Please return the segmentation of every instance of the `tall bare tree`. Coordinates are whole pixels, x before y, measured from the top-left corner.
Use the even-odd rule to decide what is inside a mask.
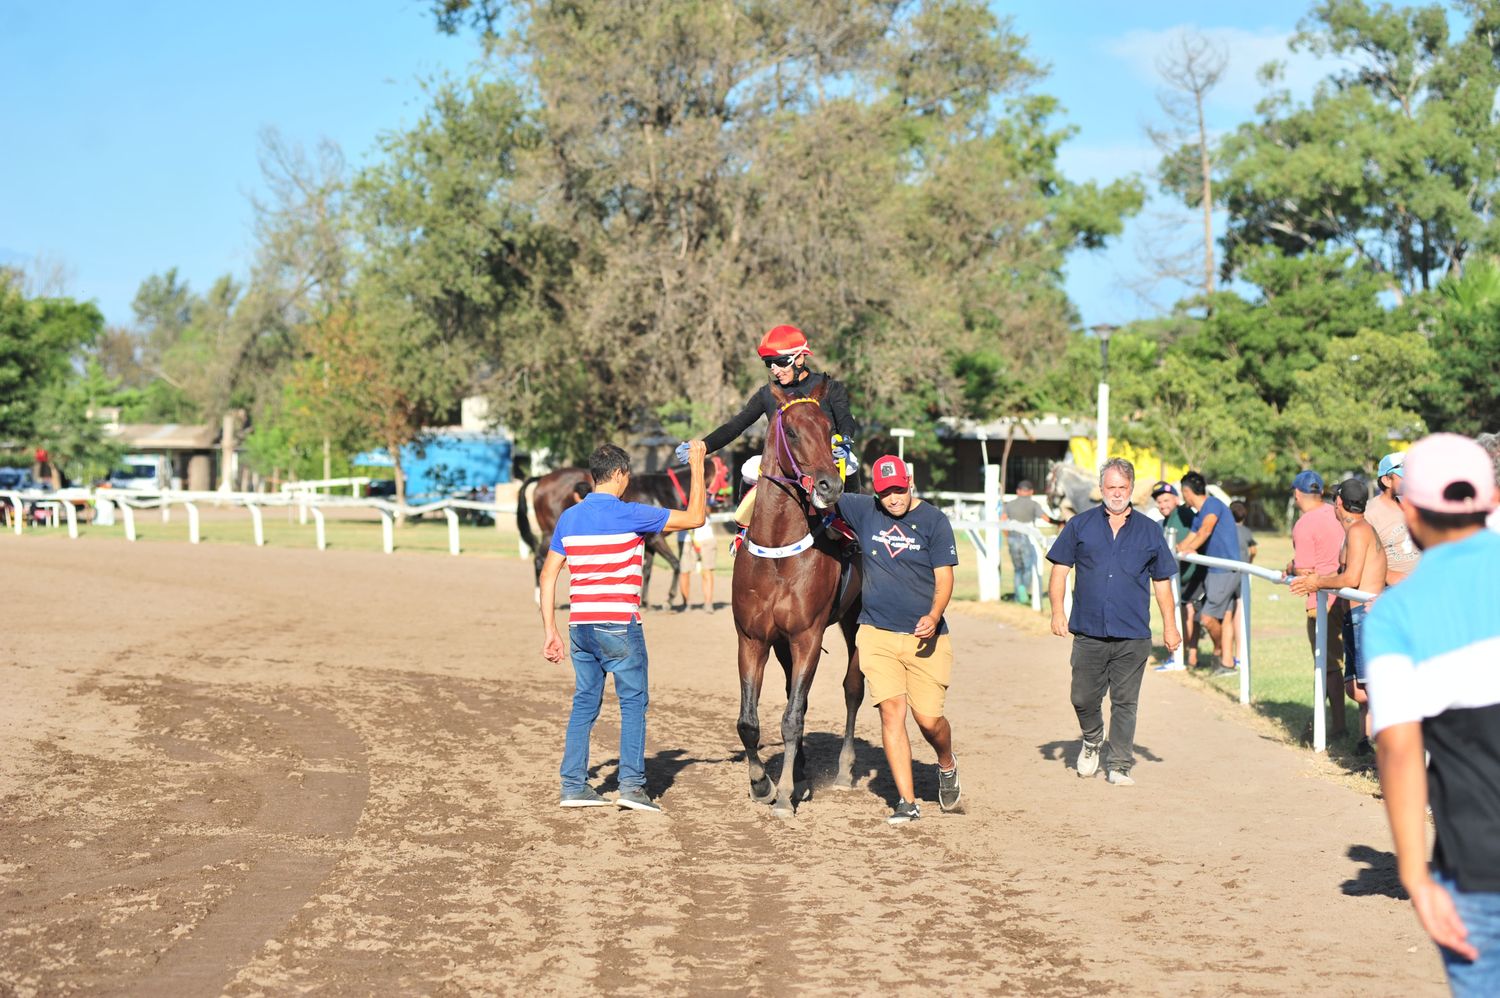
[[[1176,35],[1156,61],[1157,71],[1166,86],[1158,92],[1158,101],[1169,122],[1165,127],[1148,127],[1146,132],[1164,156],[1161,169],[1165,186],[1188,193],[1189,203],[1200,207],[1202,228],[1202,292],[1206,297],[1214,292],[1216,272],[1212,215],[1214,158],[1206,122],[1205,103],[1208,94],[1218,85],[1228,65],[1228,53],[1223,47],[1199,32],[1186,30]]]

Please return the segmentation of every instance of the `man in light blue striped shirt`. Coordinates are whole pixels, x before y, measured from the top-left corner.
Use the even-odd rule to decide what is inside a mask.
[[[1370,610],[1365,626],[1372,723],[1378,742],[1380,779],[1396,848],[1398,872],[1424,928],[1439,946],[1455,995],[1500,995],[1500,534],[1484,529],[1486,517],[1500,502],[1490,460],[1476,442],[1453,434],[1436,434],[1418,442],[1407,454],[1402,505],[1411,536],[1425,554],[1409,577],[1383,594]],[[1429,800],[1437,833],[1430,869],[1427,861],[1425,813]],[[1430,765],[1424,769],[1424,752],[1430,752]]]

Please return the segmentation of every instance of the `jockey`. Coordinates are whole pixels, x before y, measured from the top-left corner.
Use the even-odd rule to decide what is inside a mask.
[[[795,326],[781,325],[768,331],[759,343],[758,352],[769,371],[769,380],[752,395],[740,412],[702,439],[710,454],[731,443],[764,415],[769,421],[780,408],[770,388],[773,382],[786,395],[805,398],[819,385],[826,382],[827,388],[820,404],[831,423],[834,435],[830,444],[839,460],[846,482],[856,473],[858,466],[853,444],[857,426],[850,414],[847,392],[843,385],[826,374],[810,371],[805,362],[812,352],[802,331]],[[684,453],[689,444],[683,443],[677,449]]]

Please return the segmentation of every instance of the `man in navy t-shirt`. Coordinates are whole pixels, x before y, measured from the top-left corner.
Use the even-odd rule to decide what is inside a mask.
[[[900,799],[888,821],[893,824],[908,823],[922,817],[914,792],[910,743],[905,729],[908,706],[924,737],[937,753],[939,772],[939,803],[944,812],[955,808],[961,794],[950,726],[944,715],[945,694],[950,682],[953,657],[943,614],[951,596],[957,555],[953,532],[945,515],[912,496],[909,470],[898,456],[887,455],[874,462],[871,481],[877,497],[846,493],[839,501],[839,510],[858,538],[861,550],[863,604],[856,641],[860,664],[873,702],[881,712],[883,746]]]
[[[1200,472],[1190,471],[1180,480],[1184,501],[1197,509],[1193,532],[1178,544],[1177,553],[1199,552],[1207,556],[1231,560],[1239,560],[1238,531],[1230,509],[1222,500],[1207,494],[1206,480]],[[1211,566],[1197,598],[1198,614],[1210,635],[1219,663],[1210,675],[1220,676],[1233,674],[1235,632],[1233,614],[1239,598],[1240,576],[1235,570]]]

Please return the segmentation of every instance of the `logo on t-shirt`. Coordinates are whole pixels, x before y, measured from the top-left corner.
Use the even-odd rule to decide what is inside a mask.
[[[915,537],[909,536],[902,531],[899,524],[892,524],[884,530],[872,536],[872,540],[885,546],[889,556],[894,558],[904,551],[910,550],[917,551],[922,549],[922,545]]]

